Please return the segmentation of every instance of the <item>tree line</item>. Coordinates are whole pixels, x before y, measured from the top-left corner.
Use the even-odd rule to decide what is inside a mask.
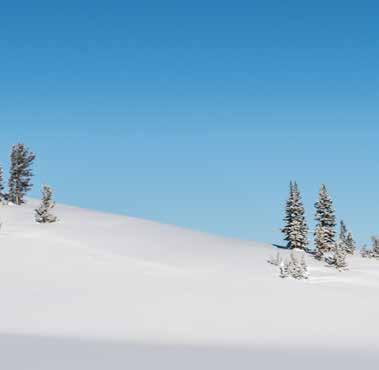
[[[314,249],[309,248],[309,228],[305,216],[305,211],[300,191],[296,182],[290,182],[289,198],[286,203],[284,220],[285,224],[281,231],[284,235],[284,240],[287,241],[287,248],[293,250],[297,249],[313,255],[318,260],[324,261],[340,270],[347,269],[346,256],[353,255],[356,251],[356,244],[352,234],[348,229],[344,221],[340,221],[340,229],[338,237],[336,228],[337,224],[335,212],[332,199],[329,194],[325,185],[321,186],[317,202],[315,204],[315,214],[316,226],[313,234],[314,238]],[[375,258],[379,258],[379,239],[373,237],[373,247],[371,250],[364,247],[361,252],[362,257]],[[295,254],[291,254],[291,260],[286,263],[284,267],[294,265],[299,269],[302,264],[300,260],[296,265],[296,258]],[[283,269],[283,263],[278,257],[269,261],[271,264],[281,265],[281,272]],[[306,276],[306,268],[304,268],[304,276]]]

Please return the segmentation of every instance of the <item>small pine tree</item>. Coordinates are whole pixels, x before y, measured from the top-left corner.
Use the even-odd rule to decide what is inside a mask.
[[[354,255],[356,248],[356,244],[351,233],[349,232],[347,235],[346,241],[345,242],[346,252],[351,255]]]
[[[38,209],[35,210],[36,215],[35,216],[36,222],[41,223],[53,223],[57,221],[57,217],[52,214],[51,211],[54,208],[55,204],[52,200],[52,194],[53,194],[52,190],[49,186],[45,185],[42,190],[42,199],[41,204]]]
[[[370,258],[370,250],[369,252],[368,248],[366,244],[362,246],[360,253],[363,258]]]
[[[281,258],[279,251],[276,256],[277,257],[270,256],[267,262],[270,264],[274,265],[275,266],[280,266],[280,265],[283,261],[282,256]]]
[[[372,253],[371,253],[373,258],[379,258],[379,238],[377,237],[372,237],[373,248],[372,249]]]
[[[35,154],[31,152],[26,148],[24,144],[17,144],[12,147],[11,160],[10,174],[9,183],[9,201],[17,205],[20,205],[24,203],[24,198],[28,191],[32,189],[31,179],[33,175],[31,168],[33,162],[35,158]]]
[[[336,221],[333,207],[333,203],[328,193],[325,185],[322,185],[321,190],[320,188],[319,198],[315,205],[316,210],[316,214],[315,218],[317,223],[315,234],[316,257],[321,258],[326,253],[332,250],[332,249],[335,244],[335,237],[336,233],[335,231]]]
[[[287,278],[289,276],[288,269],[288,260],[284,260],[286,261],[282,261],[279,266],[279,276],[282,278]]]
[[[347,254],[351,254],[352,256],[355,252],[356,246],[351,232],[348,232],[347,228],[344,222],[342,221],[341,220],[340,227],[340,231],[339,240],[344,246]]]
[[[0,203],[4,202],[6,196],[4,192],[5,189],[4,184],[4,174],[2,166],[0,166]]]
[[[340,231],[339,240],[344,241],[342,242],[346,242],[347,238],[347,235],[348,231],[346,226],[343,220],[342,222],[341,220],[340,225]]]
[[[285,226],[282,230],[283,234],[285,235],[285,239],[288,243],[288,248],[292,249],[296,248],[306,250],[308,243],[308,227],[305,218],[305,212],[301,197],[301,195],[296,182],[294,183],[290,182],[290,191],[289,198],[286,204]]]
[[[345,246],[343,242],[339,240],[335,245],[334,247],[334,251],[332,260],[332,264],[340,271],[347,268],[346,255],[346,250]]]
[[[279,276],[283,278],[291,277],[298,280],[307,279],[309,278],[309,274],[308,267],[305,260],[304,253],[302,253],[300,261],[294,252],[291,252],[290,258],[286,260],[279,265]]]
[[[305,255],[305,253],[302,253],[300,260],[300,264],[303,272],[304,278],[308,278],[309,274],[309,270],[308,266],[306,262]]]

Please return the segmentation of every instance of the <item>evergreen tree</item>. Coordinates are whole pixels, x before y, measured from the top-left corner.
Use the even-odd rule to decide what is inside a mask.
[[[340,232],[339,241],[344,245],[346,252],[347,253],[353,255],[355,252],[356,246],[351,232],[348,232],[347,228],[344,222],[342,221],[341,220],[340,227]]]
[[[0,203],[4,201],[6,196],[4,192],[5,189],[4,184],[4,175],[2,166],[0,166]]]
[[[294,200],[293,202],[294,192],[294,187],[292,181],[290,182],[289,191],[289,195],[288,199],[286,203],[285,213],[285,217],[284,219],[285,225],[283,229],[281,230],[284,235],[285,235],[284,240],[288,241],[287,246],[290,247],[290,232],[293,221],[293,206]]]
[[[348,231],[346,226],[343,220],[342,222],[341,220],[340,225],[340,231],[339,240],[340,240],[345,243],[346,243],[347,239],[347,235]]]
[[[309,274],[308,267],[305,260],[304,251],[300,258],[292,251],[290,255],[290,258],[285,260],[280,263],[279,268],[279,276],[283,278],[291,277],[298,280],[305,279],[309,279]]]
[[[340,270],[345,269],[347,268],[346,255],[346,247],[343,242],[341,240],[337,241],[337,242],[334,247],[334,251],[332,261],[332,263],[336,268]]]
[[[379,238],[377,237],[372,237],[373,248],[372,249],[372,257],[375,258],[379,258]]]
[[[335,244],[335,237],[336,233],[335,231],[336,221],[333,207],[333,203],[324,184],[322,186],[320,190],[319,198],[315,205],[316,210],[316,214],[315,218],[317,222],[316,230],[315,235],[316,257],[320,259],[327,252],[331,251]]]
[[[297,183],[290,182],[290,191],[289,198],[286,205],[285,227],[281,230],[285,236],[285,240],[288,242],[287,247],[291,249],[296,248],[306,250],[308,243],[308,227],[305,218],[305,212],[300,193]]]
[[[347,235],[346,241],[345,242],[346,252],[349,254],[354,255],[356,248],[356,244],[354,240],[351,232],[350,231]]]
[[[31,179],[33,175],[31,168],[33,162],[35,158],[35,154],[31,152],[26,148],[24,144],[17,144],[12,147],[11,159],[11,163],[9,183],[9,201],[17,205],[24,203],[24,198],[28,191],[32,189]]]
[[[363,258],[371,258],[371,254],[370,256],[371,251],[368,248],[366,244],[362,246],[361,251],[360,253]]]
[[[35,210],[36,215],[35,216],[36,222],[41,223],[52,223],[57,221],[57,217],[52,214],[51,211],[55,206],[55,204],[52,199],[52,194],[53,194],[52,190],[49,186],[45,185],[42,190],[42,199],[41,204],[38,209]]]

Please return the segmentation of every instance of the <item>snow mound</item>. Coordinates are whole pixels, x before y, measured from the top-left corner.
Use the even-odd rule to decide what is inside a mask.
[[[225,355],[230,351],[257,354],[250,357],[244,355],[248,364],[253,365],[254,359],[266,353],[301,351],[305,353],[330,353],[348,364],[341,354],[355,352],[377,360],[379,324],[376,318],[379,302],[379,262],[355,257],[349,259],[351,271],[339,272],[307,257],[310,268],[311,278],[308,282],[279,279],[277,268],[267,263],[268,256],[277,254],[278,249],[269,245],[223,238],[144,220],[102,213],[61,205],[56,206],[59,223],[46,225],[34,222],[33,210],[38,205],[35,201],[20,207],[0,207],[2,227],[0,234],[0,290],[1,294],[0,339],[3,347],[21,354],[31,345],[36,347],[36,354],[55,344],[56,356],[39,367],[30,365],[25,359],[25,369],[59,369],[51,361],[71,355],[76,356],[84,365],[91,356],[91,351],[67,351],[63,348],[79,348],[87,343],[95,343],[92,348],[107,348],[113,344],[125,349],[125,354],[137,345],[139,353],[149,353],[149,348],[168,348],[191,361],[186,348],[202,348],[211,356]],[[6,369],[22,369],[20,358],[14,368],[10,361]],[[128,363],[127,358],[118,353],[122,367]],[[142,362],[131,368],[152,368]],[[87,369],[86,365],[76,367],[71,364],[70,369]],[[278,360],[281,367],[286,368],[286,360]],[[62,347],[59,342],[72,344]],[[193,367],[200,368],[194,359]],[[284,257],[288,251],[279,251]],[[207,352],[206,348],[215,348]]]

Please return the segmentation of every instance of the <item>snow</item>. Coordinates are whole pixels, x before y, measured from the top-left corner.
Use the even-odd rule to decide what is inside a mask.
[[[269,245],[223,238],[148,221],[58,205],[55,210],[60,220],[57,224],[36,224],[33,211],[39,203],[31,200],[26,206],[0,207],[2,226],[0,233],[1,256],[0,261],[0,345],[2,369],[55,369],[214,369],[277,369],[355,368],[374,369],[379,360],[379,324],[376,318],[379,307],[379,261],[364,259],[359,256],[348,257],[350,271],[340,272],[308,257],[311,277],[309,282],[278,278],[278,268],[267,263],[268,256],[277,254],[277,249]],[[284,258],[288,252],[280,249]]]

